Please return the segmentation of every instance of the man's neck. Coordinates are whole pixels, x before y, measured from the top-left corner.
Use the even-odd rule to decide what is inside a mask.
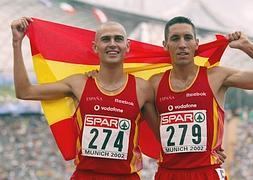
[[[174,65],[172,70],[171,70],[173,78],[175,78],[179,80],[186,80],[190,78],[195,77],[196,74],[198,70],[198,66],[193,63],[191,64],[190,64],[183,66]]]
[[[192,65],[182,66],[173,66],[173,69],[171,70],[170,79],[171,88],[176,91],[181,91],[186,89],[190,87],[190,86],[193,82],[196,77],[198,70],[198,65],[197,67],[194,63],[193,67]]]
[[[101,90],[107,93],[111,93],[113,94],[121,91],[124,87],[127,81],[127,77],[126,73],[123,72],[123,68],[117,68],[113,69],[101,68],[96,78],[97,85],[98,85]]]
[[[101,66],[99,72],[97,76],[98,80],[105,85],[109,85],[117,83],[121,81],[124,81],[125,73],[123,71],[123,66],[111,67],[107,67]]]

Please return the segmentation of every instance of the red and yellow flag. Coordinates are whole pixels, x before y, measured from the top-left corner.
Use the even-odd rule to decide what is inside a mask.
[[[45,83],[57,81],[76,73],[82,73],[99,68],[99,59],[92,50],[92,42],[94,39],[95,32],[65,25],[37,19],[34,18],[27,32],[30,41],[34,67],[37,77],[38,83]],[[46,118],[59,148],[65,160],[70,160],[75,158],[76,154],[80,147],[80,142],[78,138],[78,134],[82,126],[80,113],[72,98],[67,97],[58,100],[42,101],[42,105]],[[126,56],[124,63],[124,70],[137,76],[147,79],[154,74],[159,73],[171,68],[170,59],[169,55],[162,47],[131,40],[130,45],[130,51]],[[222,36],[217,36],[217,40],[206,44],[200,45],[195,57],[195,62],[199,65],[210,67],[216,65],[219,61],[224,51],[228,44],[227,40]],[[144,152],[152,157],[157,157],[160,149],[159,143],[155,142],[155,139],[144,122],[141,126],[140,139],[141,147]],[[154,140],[151,144],[150,139]]]

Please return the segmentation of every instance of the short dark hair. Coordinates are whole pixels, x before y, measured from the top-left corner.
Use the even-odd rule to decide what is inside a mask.
[[[168,35],[169,31],[168,32],[169,27],[175,24],[181,24],[183,23],[191,25],[193,29],[194,36],[196,37],[196,30],[195,26],[189,18],[182,16],[178,16],[173,18],[167,22],[164,30],[165,41],[169,40],[168,39]]]

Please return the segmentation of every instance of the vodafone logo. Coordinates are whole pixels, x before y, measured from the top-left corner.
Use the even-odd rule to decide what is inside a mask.
[[[95,105],[94,108],[95,111],[97,111],[101,108],[100,107],[99,105]]]
[[[174,110],[186,109],[191,108],[197,108],[197,104],[190,104],[186,103],[188,104],[174,105],[176,106],[170,105],[169,105],[167,109],[168,109],[169,113],[170,112]]]
[[[117,107],[105,106],[95,105],[94,108],[95,111],[103,111],[116,112],[123,113],[123,109],[115,108]]]
[[[168,106],[168,111],[173,111],[174,107],[171,105]]]

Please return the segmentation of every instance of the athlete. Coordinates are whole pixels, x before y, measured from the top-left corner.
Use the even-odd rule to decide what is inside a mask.
[[[150,79],[156,94],[156,105],[160,118],[160,133],[162,148],[162,153],[155,179],[160,180],[166,179],[167,180],[213,180],[226,178],[225,171],[220,167],[221,163],[217,157],[216,151],[221,149],[224,124],[224,100],[226,91],[230,87],[234,87],[246,89],[253,89],[253,72],[241,71],[220,66],[210,68],[200,67],[194,64],[194,55],[198,47],[199,40],[196,37],[196,32],[195,27],[191,20],[185,17],[175,17],[166,24],[165,31],[164,49],[169,52],[172,59],[173,69],[167,71],[153,76]],[[229,47],[241,50],[253,58],[253,45],[242,32],[235,32],[228,35]]]
[[[123,62],[125,54],[129,51],[130,45],[127,39],[126,32],[123,26],[115,22],[109,22],[101,25],[98,29],[92,47],[94,51],[98,56],[100,60],[100,70],[95,78],[89,78],[83,74],[76,74],[68,77],[57,82],[40,85],[31,84],[27,75],[23,60],[21,47],[25,32],[33,19],[27,17],[23,17],[11,23],[13,39],[12,43],[14,56],[14,77],[16,96],[21,99],[28,100],[48,100],[66,97],[73,97],[79,104],[82,117],[82,126],[79,138],[80,147],[77,147],[78,152],[75,161],[76,169],[71,178],[72,180],[81,179],[140,179],[138,173],[142,168],[142,160],[141,151],[138,145],[138,136],[140,120],[140,112],[146,120],[147,119],[149,126],[158,134],[158,121],[156,110],[154,104],[154,92],[150,83],[144,80],[123,72]]]

